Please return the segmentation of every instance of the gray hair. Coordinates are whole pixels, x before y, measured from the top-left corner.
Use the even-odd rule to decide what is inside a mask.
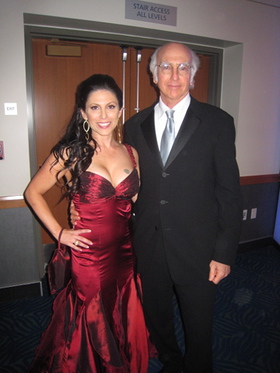
[[[192,50],[188,47],[186,45],[182,44],[183,45],[184,45],[191,55],[191,75],[190,80],[191,84],[191,88],[194,88],[194,78],[197,71],[200,65],[200,61],[198,55]],[[157,83],[158,81],[158,76],[157,57],[159,52],[166,44],[157,48],[152,55],[151,58],[149,66],[151,72],[153,76],[154,82]]]

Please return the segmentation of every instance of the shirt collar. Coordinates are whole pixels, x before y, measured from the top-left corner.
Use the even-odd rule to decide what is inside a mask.
[[[172,108],[172,110],[175,110],[176,112],[180,112],[183,110],[185,113],[188,108],[190,104],[191,98],[189,92],[181,101]],[[158,114],[160,119],[163,116],[167,110],[171,110],[170,109],[167,105],[165,105],[160,96],[159,100],[158,109]]]

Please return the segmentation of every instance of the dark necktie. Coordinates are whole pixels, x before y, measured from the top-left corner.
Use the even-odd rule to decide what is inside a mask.
[[[160,146],[160,153],[164,166],[169,155],[171,149],[174,142],[175,136],[175,125],[173,116],[174,112],[174,110],[168,110],[166,111],[167,119],[166,126],[163,133]]]

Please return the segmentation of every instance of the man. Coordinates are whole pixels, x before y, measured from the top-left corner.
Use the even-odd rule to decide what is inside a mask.
[[[151,60],[150,68],[160,93],[159,102],[133,116],[125,125],[125,141],[135,147],[139,154],[141,175],[141,187],[138,199],[135,205],[135,225],[134,242],[138,261],[137,268],[141,275],[143,286],[143,302],[148,327],[159,353],[159,360],[164,364],[161,372],[170,373],[212,373],[212,330],[216,285],[230,273],[230,267],[234,262],[240,232],[242,211],[238,169],[235,158],[235,131],[232,117],[217,107],[198,102],[190,96],[189,91],[194,83],[194,76],[198,66],[198,58],[188,47],[178,43],[169,43],[156,50]],[[186,352],[183,359],[174,333],[173,300],[174,293],[178,301],[185,333],[186,345]],[[166,122],[175,139],[173,144],[164,134]],[[173,118],[167,119],[166,112],[170,109],[174,109]],[[167,147],[173,147],[168,155]]]

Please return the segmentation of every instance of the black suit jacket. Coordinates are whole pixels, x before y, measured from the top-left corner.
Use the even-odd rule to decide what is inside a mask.
[[[239,172],[235,157],[235,130],[233,118],[221,109],[207,104],[201,103],[191,97],[191,102],[165,166],[162,165],[161,159],[156,139],[154,124],[154,105],[141,111],[126,122],[125,127],[125,142],[129,143],[138,151],[140,163],[141,185],[138,199],[135,205],[135,249],[137,254],[140,273],[146,270],[153,255],[161,255],[156,247],[156,243],[158,230],[162,230],[165,254],[167,258],[171,274],[180,282],[189,272],[190,276],[197,274],[209,277],[209,264],[212,259],[229,265],[233,264],[238,244],[242,218],[242,207],[239,180]]]

